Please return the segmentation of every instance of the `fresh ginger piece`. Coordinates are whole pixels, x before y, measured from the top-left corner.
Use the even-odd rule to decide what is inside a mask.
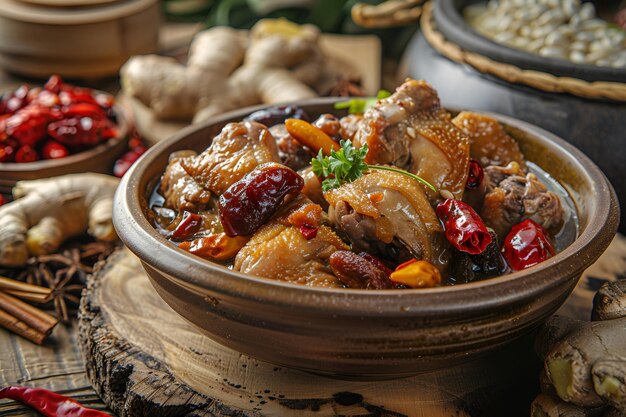
[[[320,32],[314,25],[299,25],[283,20],[268,19],[257,22],[247,38],[243,32],[228,27],[217,27],[198,33],[191,44],[187,64],[183,65],[171,58],[154,55],[132,57],[120,70],[121,83],[124,93],[151,107],[158,118],[165,119],[180,119],[198,122],[212,116],[238,108],[261,103],[274,103],[306,99],[319,96],[310,86],[319,81],[324,71],[324,58],[318,43]]]
[[[65,239],[87,232],[97,239],[110,241],[118,238],[111,222],[113,196],[119,181],[116,177],[101,174],[86,173],[69,175],[33,181],[19,181],[13,189],[15,201],[0,207],[0,265],[16,267],[24,265],[30,255],[40,255],[54,252]]]

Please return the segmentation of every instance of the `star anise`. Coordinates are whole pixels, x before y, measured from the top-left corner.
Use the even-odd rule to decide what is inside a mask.
[[[49,301],[54,308],[59,319],[64,322],[69,322],[71,317],[70,313],[80,302],[80,294],[85,285],[87,275],[93,271],[93,266],[96,262],[104,260],[116,247],[116,243],[87,241],[86,243],[80,242],[71,243],[58,253],[30,258],[24,269],[11,271],[7,275],[25,282],[50,288],[53,290]]]

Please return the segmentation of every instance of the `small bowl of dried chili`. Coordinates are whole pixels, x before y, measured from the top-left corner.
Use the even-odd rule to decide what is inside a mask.
[[[5,93],[0,99],[0,191],[9,193],[14,183],[20,180],[28,180],[89,171],[94,172],[111,173],[114,162],[126,149],[128,128],[122,113],[115,103],[114,97],[107,93],[88,88],[75,86],[65,82],[58,75],[54,75],[41,87],[21,86],[15,90]]]
[[[422,158],[428,169],[457,169],[462,179],[433,175],[425,178],[438,192],[372,158],[390,155],[394,148],[379,146],[362,162],[363,145],[352,149],[345,140],[333,143],[331,126],[321,123],[335,116],[346,122],[340,137],[360,138],[349,133],[354,119],[331,98],[295,103],[314,124],[290,122],[293,113],[284,109],[286,129],[296,139],[300,131],[315,131],[329,145],[332,161],[314,149],[299,160],[292,141],[281,141],[281,130],[261,126],[276,118],[269,107],[260,119],[253,108],[222,115],[185,129],[148,150],[122,180],[114,204],[114,223],[121,239],[139,258],[157,292],[170,306],[214,340],[237,351],[275,364],[344,378],[381,379],[401,377],[439,368],[451,367],[502,346],[532,331],[557,310],[574,288],[583,271],[593,263],[607,247],[616,233],[619,211],[616,196],[605,176],[586,156],[565,141],[540,128],[507,116],[470,114],[442,108],[431,88],[423,82],[411,82],[362,118],[387,118],[385,123],[361,123],[357,129],[379,129],[389,139],[416,144],[412,158],[399,158],[395,166]],[[549,207],[551,195],[538,181],[548,184],[570,210],[567,218],[554,225],[554,217],[544,215],[503,227],[509,205],[497,203],[509,190],[519,185],[519,203],[532,204],[536,209]],[[452,144],[468,144],[451,118],[502,133],[493,140],[475,139],[473,158],[485,166],[485,171],[467,155],[451,156],[453,163],[440,163],[443,152],[425,142],[443,137]],[[485,211],[473,200],[472,193],[488,199],[481,189],[497,180]],[[429,226],[435,229],[434,239],[422,239],[411,251],[402,251],[413,240],[427,235]],[[356,179],[346,179],[352,171],[334,169],[349,166],[369,170]],[[503,152],[492,153],[492,142],[509,143]],[[566,235],[548,232],[553,226],[566,227]],[[403,119],[404,112],[424,107],[428,109]],[[317,169],[328,180],[326,190]],[[374,214],[357,212],[363,205]],[[283,166],[266,159],[279,157]],[[288,165],[302,177],[294,179]],[[303,129],[289,131],[289,123]],[[488,227],[480,226],[479,212]],[[439,275],[444,259],[448,268]],[[397,100],[406,105],[387,106]],[[400,217],[399,227],[389,226]],[[418,123],[425,113],[426,124]],[[323,173],[333,169],[332,178]],[[449,146],[455,153],[461,146]],[[422,221],[422,229],[412,227]]]

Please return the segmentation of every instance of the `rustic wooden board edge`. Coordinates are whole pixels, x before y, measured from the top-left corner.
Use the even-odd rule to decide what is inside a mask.
[[[123,258],[125,248],[120,248],[107,259],[97,264],[82,297],[79,312],[79,342],[85,361],[87,374],[97,394],[119,417],[144,415],[153,416],[202,417],[206,416],[259,417],[257,412],[246,412],[228,406],[216,399],[212,399],[197,393],[171,375],[166,368],[152,357],[138,350],[120,337],[106,318],[106,313],[101,308],[98,296],[101,281],[100,277],[104,276],[117,260]],[[150,375],[139,381],[137,375]]]

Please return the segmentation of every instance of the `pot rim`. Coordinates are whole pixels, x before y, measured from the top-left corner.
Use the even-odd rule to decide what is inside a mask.
[[[441,0],[433,3],[433,17],[438,28],[445,37],[465,50],[483,55],[496,61],[514,65],[523,69],[534,70],[544,72],[558,76],[576,78],[591,82],[595,81],[626,82],[626,69],[622,69],[585,64],[577,64],[569,61],[553,58],[545,58],[522,50],[509,47],[496,42],[484,36],[471,27],[462,16],[460,10],[474,1],[462,0]]]
[[[530,299],[565,280],[576,278],[605,251],[617,231],[619,208],[614,190],[600,169],[580,151],[562,139],[536,126],[510,117],[488,112],[479,112],[493,117],[506,124],[532,134],[553,150],[561,153],[590,184],[592,200],[588,205],[588,222],[575,241],[555,256],[529,269],[481,281],[453,286],[422,289],[387,290],[329,289],[303,286],[237,272],[185,252],[166,240],[149,222],[144,213],[146,190],[141,189],[142,182],[149,183],[151,178],[143,180],[146,169],[169,148],[190,134],[212,125],[239,119],[268,105],[261,105],[233,111],[187,127],[152,147],[137,161],[123,178],[115,195],[113,219],[118,234],[127,247],[144,262],[163,273],[174,282],[198,293],[214,293],[224,297],[241,298],[275,306],[290,307],[297,305],[299,310],[327,314],[362,315],[365,310],[380,316],[412,316],[420,314],[456,314],[460,312],[489,311]],[[331,105],[338,98],[319,98],[283,104],[300,106]],[[151,241],[160,243],[156,250]],[[492,293],[497,290],[498,297]]]

